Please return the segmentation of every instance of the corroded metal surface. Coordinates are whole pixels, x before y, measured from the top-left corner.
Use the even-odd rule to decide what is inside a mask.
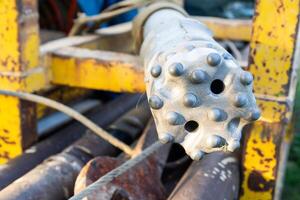
[[[46,139],[40,142],[28,149],[21,155],[5,164],[0,167],[0,190],[1,190],[39,164],[47,158],[52,155],[61,152],[65,148],[73,143],[77,140],[84,135],[86,128],[78,122],[74,122],[68,126],[59,130],[53,135]],[[139,98],[139,95],[124,95],[110,102],[99,109],[99,108],[92,113],[91,113],[86,116],[96,123],[100,125],[105,127],[118,118],[122,114],[127,110],[135,106]],[[111,109],[113,106],[113,110]]]
[[[160,175],[156,169],[157,165],[157,161],[151,159],[147,159],[117,178],[109,184],[102,188],[98,190],[96,194],[91,195],[88,199],[91,200],[101,199],[106,200],[112,199],[115,194],[121,192],[125,199],[140,200],[140,199],[155,200],[162,200],[166,198],[165,193],[163,187],[160,182]],[[106,157],[100,157],[95,159],[94,159],[87,164],[81,172],[76,181],[75,193],[77,193],[89,185],[108,172],[121,165],[123,161],[119,159]]]
[[[242,70],[233,57],[213,39],[209,31],[204,25],[197,21],[184,16],[179,12],[166,9],[158,11],[147,19],[144,30],[144,41],[141,50],[141,54],[144,59],[146,88],[150,106],[155,120],[159,136],[162,142],[174,141],[180,143],[185,149],[188,155],[195,160],[200,160],[205,153],[223,150],[233,151],[240,146],[241,132],[243,126],[260,117],[260,112],[256,105],[255,97],[252,92],[253,78],[251,73]]]
[[[119,152],[119,150],[95,134],[88,132],[83,137],[60,153],[49,158],[28,173],[18,179],[0,192],[0,199],[11,200],[37,200],[42,199],[46,200],[61,199],[65,199],[71,196],[73,192],[73,188],[76,177],[85,163],[86,163],[95,156],[105,155],[116,156]],[[150,111],[145,110],[144,106],[138,106],[138,108],[134,108],[123,115],[114,123],[116,126],[108,131],[121,140],[127,141],[124,135],[129,137],[128,143],[132,142],[141,132],[144,127],[138,126],[134,126],[135,122],[134,118],[129,116],[138,116],[139,124],[144,124],[145,127],[150,115]],[[135,105],[136,105],[136,100],[133,105],[131,101],[129,108],[125,109],[118,107],[118,112],[111,112],[112,116],[106,116],[101,119],[102,122],[109,120],[108,122],[118,117],[128,109]],[[132,127],[130,133],[119,130],[117,124],[125,125],[121,121],[125,121]]]
[[[0,49],[1,53],[0,58],[0,89],[21,90],[30,92],[43,87],[43,73],[38,69],[39,39],[37,4],[36,0],[12,0],[8,1],[0,1]],[[24,148],[28,147],[36,139],[35,130],[35,120],[36,114],[34,104],[18,100],[17,98],[4,96],[0,95],[0,164],[4,163],[22,153]]]
[[[170,145],[166,145],[161,148],[157,152],[145,159],[135,166],[121,175],[117,177],[111,182],[90,195],[86,199],[93,200],[99,199],[106,200],[114,199],[117,194],[124,199],[137,200],[143,199],[152,200],[162,200],[166,199],[166,194],[160,179],[164,165],[168,156],[168,153],[170,149]],[[83,190],[88,186],[110,171],[114,169],[123,163],[125,159],[119,158],[120,159],[105,157],[99,157],[90,161],[82,170],[77,178],[75,186],[75,194],[76,194]],[[157,140],[157,135],[153,121],[151,121],[136,145],[135,152],[137,154]]]

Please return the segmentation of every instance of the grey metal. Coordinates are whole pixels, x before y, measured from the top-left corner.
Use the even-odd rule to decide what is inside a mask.
[[[115,156],[120,152],[119,150],[98,136],[90,132],[88,132],[80,139],[71,145],[62,152],[51,157],[5,188],[0,193],[0,200],[40,200],[65,199],[71,196],[73,192],[73,187],[77,176],[82,167],[91,159],[96,156],[105,155]],[[150,116],[150,112],[144,103],[136,107],[138,100],[136,97],[135,100],[127,98],[127,102],[119,102],[113,106],[104,107],[106,115],[103,117],[96,116],[99,123],[107,125],[114,118],[121,117],[108,127],[108,132],[120,139],[130,143],[140,134],[147,122]],[[128,109],[134,107],[132,110],[123,115]],[[76,130],[72,132],[76,135]],[[120,98],[125,100],[126,98]]]
[[[234,200],[238,199],[239,192],[240,174],[238,173],[239,169],[239,162],[235,155],[231,153],[215,152],[208,155],[203,158],[202,162],[193,162],[181,179],[171,194],[168,198],[168,200],[230,200]]]
[[[37,128],[37,132],[39,137],[45,136],[46,135],[50,132],[63,125],[73,120],[71,117],[63,113],[59,112],[56,112],[38,121]],[[101,104],[99,100],[86,99],[88,100],[81,101],[71,106],[72,108],[81,113],[85,113]]]
[[[179,11],[173,9],[163,8],[154,12],[145,20],[143,28],[143,42],[140,53],[144,60],[146,89],[152,113],[154,117],[159,137],[164,138],[162,142],[175,141],[183,146],[187,154],[195,160],[199,160],[206,153],[217,151],[233,151],[240,146],[241,132],[245,125],[260,117],[260,112],[258,108],[252,91],[253,77],[250,73],[243,70],[235,59],[220,45],[212,38],[212,34],[205,25],[184,15]]]
[[[47,138],[41,141],[35,145],[26,150],[23,154],[11,160],[7,163],[0,166],[0,190],[1,190],[26,173],[32,169],[37,165],[50,156],[56,154],[60,152],[65,148],[73,143],[77,140],[84,135],[86,128],[78,122],[75,122],[59,130]],[[123,114],[127,111],[134,107],[140,98],[139,94],[134,95],[130,95],[126,94],[119,97],[111,101],[103,106],[100,106],[92,112],[86,115],[96,123],[100,125],[105,127],[116,120],[119,116]]]

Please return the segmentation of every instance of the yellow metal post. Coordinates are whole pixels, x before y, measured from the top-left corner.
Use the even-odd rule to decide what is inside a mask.
[[[282,168],[280,160],[285,159],[286,153],[282,152],[288,125],[291,119],[296,83],[296,68],[299,63],[299,55],[296,43],[298,35],[299,11],[300,0],[261,0],[256,2],[256,10],[253,22],[253,30],[250,45],[250,65],[249,70],[255,75],[254,88],[262,114],[261,120],[253,125],[247,133],[245,138],[244,145],[242,173],[243,177],[241,188],[241,199],[262,200],[277,199],[280,195],[277,179],[279,177],[278,172]]]
[[[44,76],[44,72],[38,68],[39,42],[39,32],[38,21],[37,0],[0,0],[0,87],[2,89],[31,92],[38,89],[45,84]],[[13,97],[0,96],[0,164],[21,154],[24,148],[32,143],[35,139],[35,105],[31,103],[25,102]]]

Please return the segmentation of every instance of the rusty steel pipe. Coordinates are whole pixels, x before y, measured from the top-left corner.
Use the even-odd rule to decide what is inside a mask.
[[[45,200],[60,199],[65,199],[72,195],[75,180],[82,167],[91,159],[96,156],[105,155],[116,156],[119,152],[119,150],[94,134],[89,133],[61,153],[49,158],[45,162],[38,166],[22,177],[4,189],[0,193],[0,200],[16,200],[20,199],[25,200],[36,200],[41,199]],[[124,115],[111,126],[108,130],[111,134],[128,143],[132,142],[144,128],[150,116],[150,112],[144,100],[144,103],[135,108]]]
[[[75,122],[58,131],[53,135],[28,149],[21,155],[5,164],[0,166],[0,190],[1,190],[18,178],[20,177],[32,169],[37,165],[50,156],[60,152],[65,148],[70,145],[81,137],[85,132],[85,127],[78,122]],[[136,105],[140,96],[139,94],[135,95],[123,95],[108,103],[103,106],[98,108],[94,111],[87,115],[90,118],[95,122],[101,126],[106,126],[113,122],[121,115]]]
[[[137,165],[120,176],[115,178],[112,182],[105,185],[89,195],[86,199],[91,200],[98,200],[96,199],[109,200],[118,197],[117,199],[132,200],[139,200],[143,199],[152,200],[164,200],[167,196],[164,188],[160,180],[164,166],[168,156],[171,145],[164,145],[155,153],[142,161]],[[82,170],[77,178],[75,186],[75,195],[81,191],[107,173],[120,165],[124,162],[124,158],[98,157],[89,162]],[[154,122],[151,120],[137,144],[135,150],[136,154],[138,154],[157,140],[157,134],[155,128]]]
[[[258,108],[252,91],[253,85],[253,78],[251,73],[244,71],[233,57],[219,44],[214,40],[210,31],[204,24],[188,16],[184,11],[173,4],[158,1],[143,10],[135,20],[133,28],[137,49],[141,45],[140,52],[141,56],[144,61],[146,90],[151,110],[155,120],[159,137],[163,143],[174,141],[182,145],[189,156],[195,160],[201,159],[205,153],[217,151],[233,151],[240,146],[241,131],[244,126],[260,117],[260,112]]]
[[[217,152],[206,155],[200,162],[193,162],[179,182],[167,200],[222,200],[233,200],[238,199],[240,174],[239,171],[239,164],[238,160],[234,154],[231,153]]]

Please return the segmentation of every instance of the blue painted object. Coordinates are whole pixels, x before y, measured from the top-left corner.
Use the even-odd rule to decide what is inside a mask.
[[[77,0],[78,3],[81,9],[85,14],[89,16],[98,14],[101,10],[103,10],[105,4],[105,0]]]
[[[85,14],[89,16],[94,15],[101,13],[102,10],[110,6],[111,5],[121,1],[122,0],[77,0],[78,3],[81,9]],[[130,21],[136,16],[137,12],[137,10],[135,9],[119,16],[113,19],[108,23],[103,24],[102,27],[121,23]]]

